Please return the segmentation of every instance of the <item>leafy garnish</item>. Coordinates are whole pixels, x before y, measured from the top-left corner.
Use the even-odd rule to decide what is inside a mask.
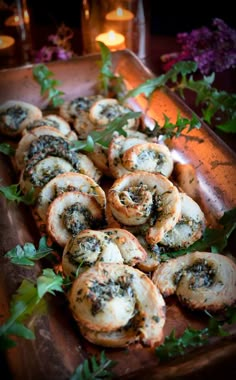
[[[196,115],[193,115],[192,119],[190,119],[183,117],[182,118],[180,114],[178,114],[176,122],[174,123],[171,122],[169,117],[165,115],[164,116],[164,122],[163,126],[160,126],[155,120],[155,126],[152,130],[148,130],[146,129],[148,135],[154,136],[159,137],[157,136],[162,136],[164,140],[165,139],[169,138],[170,139],[174,137],[179,137],[184,130],[187,129],[186,134],[195,128],[200,129],[201,127],[201,123],[197,117]]]
[[[100,358],[98,359],[97,360],[95,356],[91,356],[88,360],[87,358],[83,363],[78,366],[73,374],[70,378],[70,380],[94,380],[107,379],[107,380],[111,379],[115,376],[114,375],[110,370],[112,368],[116,365],[116,362],[107,358],[104,351],[102,351],[100,355]]]
[[[208,76],[204,76],[200,79],[196,79],[192,76],[197,70],[198,67],[196,62],[188,61],[181,61],[172,66],[170,70],[156,78],[148,79],[148,80],[126,94],[125,98],[138,96],[138,95],[143,94],[149,99],[156,89],[160,88],[166,85],[174,92],[178,93],[183,99],[186,90],[191,91],[196,95],[195,102],[197,106],[201,105],[201,116],[207,123],[211,123],[213,116],[219,115],[214,124],[224,131],[231,132],[236,132],[236,125],[235,121],[236,117],[236,94],[231,94],[224,91],[219,91],[215,88],[212,85],[215,79],[215,74],[213,73]]]
[[[139,112],[128,112],[128,113],[111,121],[108,125],[104,126],[104,129],[103,129],[99,131],[92,131],[88,137],[86,142],[84,141],[72,141],[70,149],[73,150],[83,150],[92,151],[89,149],[93,148],[94,144],[97,143],[103,146],[104,147],[108,147],[113,137],[113,133],[116,132],[119,134],[124,135],[126,136],[126,132],[122,129],[126,124],[128,119],[140,117],[141,113]]]
[[[99,62],[100,69],[98,78],[100,85],[100,89],[101,93],[105,96],[108,96],[110,92],[111,88],[117,97],[119,98],[119,96],[122,91],[123,82],[123,78],[119,75],[114,74],[112,67],[112,57],[110,49],[102,42],[98,40],[97,44],[98,43],[100,49],[101,55],[101,62]]]
[[[188,348],[195,348],[203,345],[208,343],[210,337],[221,336],[225,336],[229,335],[227,331],[223,329],[223,325],[228,324],[232,324],[236,319],[236,308],[230,308],[226,313],[225,319],[219,320],[213,317],[208,313],[206,314],[210,317],[206,328],[200,330],[192,328],[187,328],[181,336],[177,338],[175,334],[175,330],[172,330],[171,334],[166,337],[163,344],[156,348],[156,353],[160,360],[163,361],[185,354]]]
[[[226,211],[223,215],[219,220],[219,228],[206,228],[201,239],[197,240],[194,244],[187,248],[172,252],[169,252],[161,255],[161,260],[164,261],[168,260],[168,259],[180,256],[184,254],[196,251],[206,251],[210,249],[213,252],[218,253],[222,253],[228,244],[228,240],[232,233],[236,228],[236,208]]]
[[[52,253],[53,249],[47,245],[47,240],[45,236],[44,236],[40,238],[39,245],[38,249],[35,248],[34,244],[29,242],[24,244],[23,248],[19,245],[8,251],[5,255],[5,257],[9,258],[12,263],[14,264],[26,266],[33,266],[35,261],[40,259],[46,256],[51,253]]]
[[[0,327],[0,349],[4,350],[15,346],[16,342],[12,339],[12,335],[28,339],[34,339],[35,337],[33,332],[27,327],[23,323],[27,321],[28,317],[37,315],[42,313],[45,308],[45,303],[43,297],[47,292],[54,294],[54,291],[63,291],[61,286],[62,282],[62,277],[54,273],[52,269],[45,269],[42,275],[37,278],[37,285],[28,280],[23,280],[15,295],[12,297],[10,309],[10,316],[6,322]],[[49,283],[50,280],[50,287]]]
[[[63,104],[65,100],[61,97],[65,94],[64,93],[56,88],[59,84],[60,86],[60,81],[53,79],[54,73],[48,69],[46,65],[42,64],[39,64],[33,67],[33,74],[34,78],[39,84],[41,87],[41,95],[47,95],[47,98],[49,102],[53,107],[57,107]]]
[[[23,194],[22,193],[21,189],[19,184],[11,184],[13,185],[5,186],[0,186],[0,193],[7,199],[14,202],[19,203],[21,202],[27,205],[32,205],[35,201],[35,191],[33,187],[27,193]]]
[[[15,152],[15,150],[10,144],[6,143],[0,143],[0,152],[6,155],[10,156],[14,156]]]

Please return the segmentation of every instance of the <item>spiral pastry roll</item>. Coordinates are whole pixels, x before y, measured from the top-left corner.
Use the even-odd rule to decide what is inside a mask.
[[[109,147],[109,153],[108,155],[110,171],[115,178],[118,178],[125,174],[139,170],[148,172],[159,173],[169,177],[173,169],[173,160],[170,152],[167,146],[144,140],[141,140],[137,138],[126,138],[123,136],[119,136],[113,139]]]
[[[188,247],[196,241],[201,238],[204,230],[205,224],[205,218],[204,214],[198,204],[190,197],[184,193],[180,193],[181,203],[181,218],[173,228],[164,235],[160,243],[165,246],[167,246],[170,248],[180,249]]]
[[[122,229],[106,229],[102,230],[84,230],[69,240],[66,245],[63,252],[62,263],[63,272],[70,277],[75,277],[76,274],[87,269],[98,262],[122,263],[133,266],[142,261],[146,258],[146,253],[135,237],[127,231]]]
[[[104,98],[100,100],[99,100],[94,103],[90,109],[89,113],[89,117],[91,121],[95,124],[100,125],[105,125],[109,123],[111,121],[131,111],[128,107],[123,106],[119,103],[117,99],[111,98]],[[134,128],[134,130],[137,126],[137,120],[135,119],[129,119],[125,127],[126,128],[131,129],[129,128]]]
[[[164,234],[173,228],[181,216],[181,202],[179,193],[176,187],[163,175],[137,171],[137,172],[125,175],[116,180],[109,190],[107,199],[108,203],[108,211],[107,215],[109,226],[117,226],[117,222],[126,228],[139,226],[140,230],[147,229],[146,239],[149,244],[156,244],[163,238]]]
[[[90,95],[92,96],[82,97],[78,97],[69,101],[63,103],[63,104],[59,109],[59,113],[62,118],[69,122],[74,122],[76,118],[81,116],[81,112],[83,115],[83,112],[88,112],[91,107],[97,100],[102,99],[102,95]]]
[[[16,166],[19,171],[23,169],[27,163],[28,159],[27,157],[30,146],[33,141],[37,140],[38,137],[41,136],[45,135],[56,136],[63,138],[64,136],[60,131],[52,127],[43,126],[34,129],[25,134],[20,140],[16,149],[15,156],[15,160]]]
[[[163,338],[163,329],[165,322],[165,303],[163,298],[157,288],[145,274],[137,269],[123,264],[99,263],[81,274],[78,277],[73,283],[69,298],[70,307],[74,317],[77,321],[82,334],[90,341],[95,344],[111,347],[122,347],[134,342],[140,342],[146,345],[153,346],[159,344]]]
[[[21,136],[23,131],[29,123],[30,123],[34,120],[42,118],[42,114],[41,110],[37,107],[29,103],[21,101],[15,100],[10,100],[0,105],[0,133],[7,136],[12,137],[16,137]]]
[[[93,197],[102,208],[105,209],[106,202],[106,198],[104,190],[91,178],[88,176],[80,173],[66,172],[68,173],[59,174],[54,178],[47,183],[42,189],[38,196],[37,201],[35,207],[36,212],[43,222],[47,221],[46,220],[46,216],[48,208],[52,201],[58,196],[65,192],[74,191],[79,191],[83,193],[86,193]]]
[[[70,126],[68,122],[66,121],[61,117],[57,115],[51,114],[49,114],[40,119],[34,120],[32,123],[28,124],[24,131],[24,134],[36,128],[38,128],[44,126],[48,127],[48,126],[56,129],[69,139],[73,139],[75,140],[77,138],[75,133],[72,131]]]
[[[94,198],[94,197],[86,193],[82,193],[77,191],[73,191],[69,192],[66,192],[60,195],[53,200],[48,209],[46,221],[47,231],[54,241],[58,243],[60,246],[64,247],[68,241],[72,236],[76,235],[81,231],[87,229],[95,229],[104,224],[104,211]]]
[[[152,279],[163,295],[166,296],[176,294],[181,303],[192,309],[201,310],[208,310],[214,312],[222,310],[226,307],[234,304],[236,300],[236,263],[224,255],[207,252],[200,252],[196,251],[161,264],[157,268],[153,275]]]

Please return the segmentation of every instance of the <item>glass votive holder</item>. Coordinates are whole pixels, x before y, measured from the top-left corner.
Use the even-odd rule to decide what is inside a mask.
[[[83,0],[82,5],[81,21],[83,46],[83,54],[87,54],[97,52],[99,51],[98,41],[102,41],[109,47],[111,51],[119,50],[127,48],[131,50],[142,59],[146,58],[147,40],[147,16],[146,11],[147,7],[143,0]]]
[[[10,66],[16,66],[25,64],[31,62],[32,54],[31,27],[30,29],[30,18],[27,6],[26,0],[13,0],[8,2],[8,8],[4,18],[1,23],[0,36],[0,54],[2,58],[4,57],[6,61],[6,65]],[[10,45],[8,48],[7,44]]]

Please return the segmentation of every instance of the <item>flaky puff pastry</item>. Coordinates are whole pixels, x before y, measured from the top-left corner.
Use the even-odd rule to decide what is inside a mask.
[[[69,303],[74,317],[77,321],[81,332],[92,343],[110,347],[122,347],[136,341],[151,346],[157,345],[163,340],[163,329],[165,322],[165,301],[157,288],[147,275],[135,268],[122,264],[98,263],[98,264],[79,275],[73,284],[69,296]]]
[[[61,246],[64,247],[68,241],[72,236],[85,229],[96,228],[104,224],[104,210],[96,201],[94,197],[88,194],[77,191],[73,191],[69,192],[66,192],[60,195],[53,200],[48,209],[46,220],[47,231],[51,238]]]
[[[73,278],[78,273],[82,272],[98,262],[122,263],[133,266],[142,261],[146,258],[146,252],[135,237],[125,229],[117,229],[91,230],[84,230],[71,238],[66,245],[63,252],[62,261],[62,267],[64,274]]]
[[[154,142],[149,142],[145,140],[133,137],[119,136],[113,139],[109,147],[108,157],[110,170],[112,174],[115,178],[118,178],[125,174],[139,170],[155,173],[160,173],[168,177],[169,177],[173,169],[173,160],[169,148],[163,144],[159,144]]]
[[[138,171],[137,172],[125,175],[116,180],[108,192],[107,200],[108,206],[107,215],[109,226],[113,227],[117,222],[128,228],[138,226],[141,230],[142,226],[146,231],[146,239],[149,244],[156,244],[161,240],[165,233],[174,227],[181,215],[181,204],[179,192],[172,182],[162,175]]]
[[[159,265],[153,275],[152,279],[163,295],[166,296],[176,294],[181,303],[192,309],[203,310],[208,310],[214,312],[221,311],[226,307],[234,304],[236,300],[236,265],[234,261],[221,254],[206,252],[199,252],[197,251],[168,261]]]

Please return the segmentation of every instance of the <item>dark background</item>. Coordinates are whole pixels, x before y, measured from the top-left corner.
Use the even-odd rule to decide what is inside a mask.
[[[213,18],[217,17],[223,19],[231,28],[236,28],[236,17],[233,8],[234,1],[223,1],[211,2],[212,6],[208,4],[207,0],[203,1],[191,0],[187,2],[185,1],[149,0],[143,0],[149,15],[149,29],[152,34],[169,35],[175,35],[179,32],[188,32],[193,29],[198,28],[204,25],[210,27],[212,23]],[[74,27],[80,27],[80,8],[82,0],[26,0],[31,13],[31,20],[38,25],[55,25],[55,30],[63,21],[67,26]]]

